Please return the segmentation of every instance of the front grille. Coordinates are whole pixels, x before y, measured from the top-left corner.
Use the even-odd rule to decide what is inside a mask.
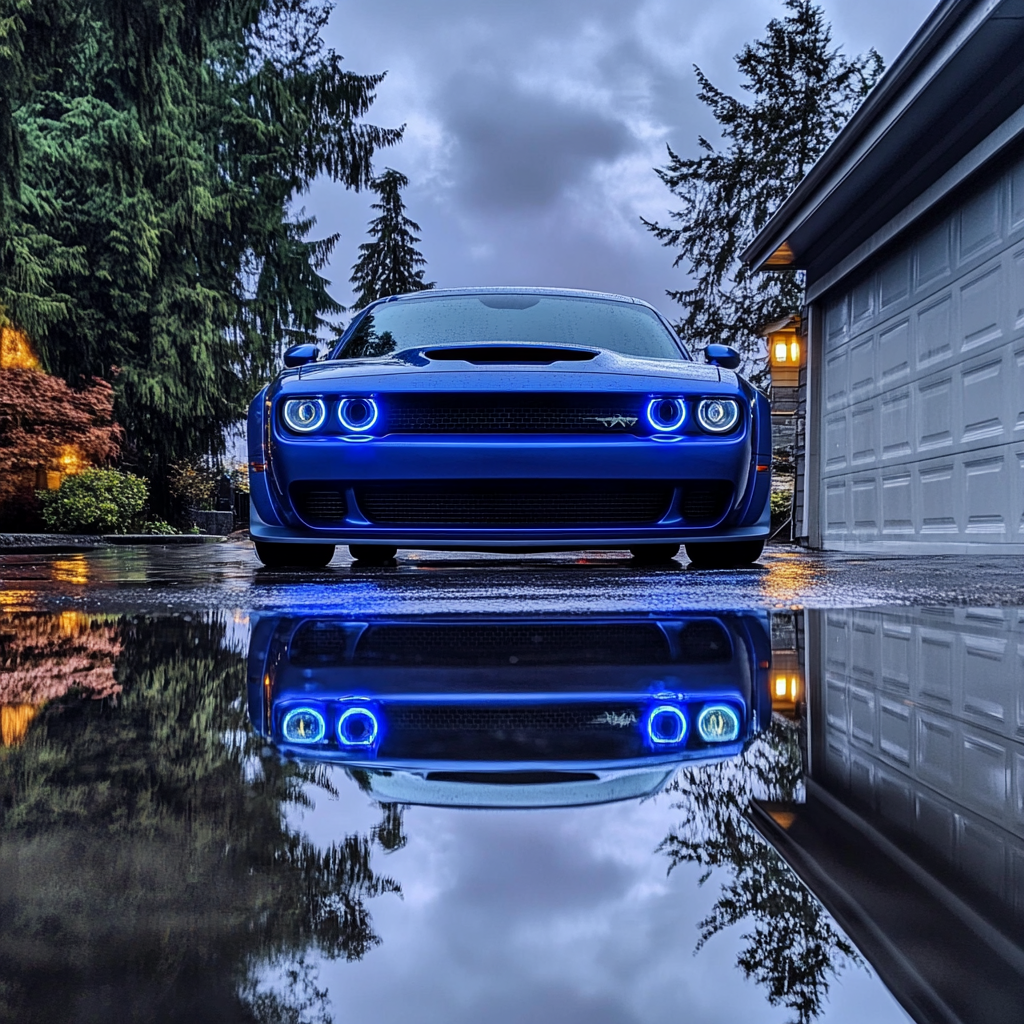
[[[635,706],[572,703],[568,704],[510,707],[494,707],[474,705],[390,705],[386,715],[391,730],[423,730],[433,732],[510,732],[519,730],[538,731],[600,731],[635,728],[642,711]]]
[[[385,710],[387,728],[380,752],[381,756],[495,760],[522,758],[532,759],[615,758],[639,756],[645,752],[641,732],[644,709],[640,704],[609,704],[588,702],[522,706],[389,704]]]
[[[402,624],[371,626],[360,636],[352,663],[363,666],[498,667],[656,665],[672,663],[671,653],[665,633],[655,624],[540,624],[460,624],[428,625]],[[339,636],[343,653],[344,640]]]
[[[454,525],[492,527],[536,527],[566,525],[648,525],[657,523],[669,512],[674,486],[664,482],[630,481],[509,481],[364,484],[356,488],[356,500],[363,514],[373,523],[389,525]]]
[[[685,521],[694,525],[715,523],[723,517],[728,509],[732,491],[731,485],[726,482],[710,481],[710,482],[683,483],[680,511]]]
[[[644,396],[629,394],[624,395],[550,394],[390,394],[382,411],[382,430],[386,433],[418,434],[423,433],[499,434],[512,433],[564,434],[649,434],[643,419]]]
[[[292,489],[292,501],[297,514],[308,524],[314,526],[327,526],[341,523],[347,515],[347,505],[344,490],[338,487],[315,485],[294,485]]]

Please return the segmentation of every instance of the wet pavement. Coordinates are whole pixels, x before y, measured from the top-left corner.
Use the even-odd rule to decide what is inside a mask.
[[[618,554],[507,556],[408,554],[390,568],[361,568],[339,555],[326,571],[303,575],[261,571],[246,543],[130,548],[0,558],[0,1021],[638,1021],[1018,1022],[1024,1018],[1024,595],[1018,558],[850,558],[772,549],[757,567],[738,572],[638,567]]]
[[[314,572],[272,571],[262,568],[247,540],[217,544],[105,548],[89,552],[0,554],[0,606],[10,609],[73,608],[118,611],[146,610],[172,612],[230,608],[247,612],[341,607],[352,615],[492,611],[515,613],[556,609],[572,613],[649,611],[660,612],[697,608],[872,607],[886,605],[1024,605],[1024,564],[1019,556],[855,556],[807,552],[784,546],[769,548],[758,564],[743,570],[703,570],[690,567],[683,557],[656,568],[636,566],[625,552],[592,552],[519,556],[403,551],[394,566],[364,567],[351,561],[343,547],[326,569]]]

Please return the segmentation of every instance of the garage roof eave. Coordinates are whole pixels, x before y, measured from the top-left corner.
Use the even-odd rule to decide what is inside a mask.
[[[808,240],[829,229],[829,223],[817,228],[813,221],[827,200],[832,211],[850,179],[867,177],[863,167],[866,156],[872,156],[871,178],[879,177],[879,168],[898,159],[898,140],[925,128],[919,112],[907,118],[908,107],[925,93],[931,83],[954,63],[965,45],[1000,7],[1020,7],[1020,0],[942,0],[816,163],[741,254],[740,261],[758,271],[787,268],[807,269],[811,261]],[[802,244],[795,243],[798,233]]]

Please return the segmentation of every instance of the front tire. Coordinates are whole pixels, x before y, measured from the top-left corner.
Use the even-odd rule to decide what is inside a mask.
[[[765,543],[763,539],[759,540],[718,543],[709,543],[705,542],[686,544],[686,552],[692,564],[698,568],[732,568],[750,565],[758,560],[762,554]]]
[[[385,565],[391,562],[397,553],[397,548],[378,545],[349,545],[349,551],[352,558],[364,565]]]
[[[256,540],[255,547],[257,556],[265,567],[275,569],[318,569],[327,566],[334,556],[336,546],[324,544],[292,544],[262,541]]]
[[[636,563],[643,565],[653,565],[667,562],[675,558],[679,551],[679,544],[651,544],[630,548],[631,555]]]

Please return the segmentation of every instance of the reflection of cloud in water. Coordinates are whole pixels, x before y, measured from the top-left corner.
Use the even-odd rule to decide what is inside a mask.
[[[584,808],[531,811],[468,811],[411,806],[403,815],[407,846],[383,862],[402,885],[404,899],[376,904],[373,918],[383,943],[358,965],[321,964],[320,983],[331,990],[336,1020],[370,1016],[379,1024],[410,1021],[464,1022],[603,1021],[678,1024],[679,1020],[732,1024],[737,1020],[785,1022],[787,1010],[766,1005],[764,988],[744,979],[735,962],[743,949],[742,926],[720,933],[694,957],[700,930],[730,872],[716,871],[708,884],[699,888],[700,866],[684,863],[669,874],[657,848],[681,819],[670,793],[652,799]],[[901,1011],[876,980],[861,972],[848,972],[832,990],[827,1019],[832,1024],[871,1019],[879,1024],[906,1021]],[[320,798],[315,812],[306,814],[301,827],[316,841],[375,820],[379,814],[364,794],[335,769],[340,791],[336,802]]]

